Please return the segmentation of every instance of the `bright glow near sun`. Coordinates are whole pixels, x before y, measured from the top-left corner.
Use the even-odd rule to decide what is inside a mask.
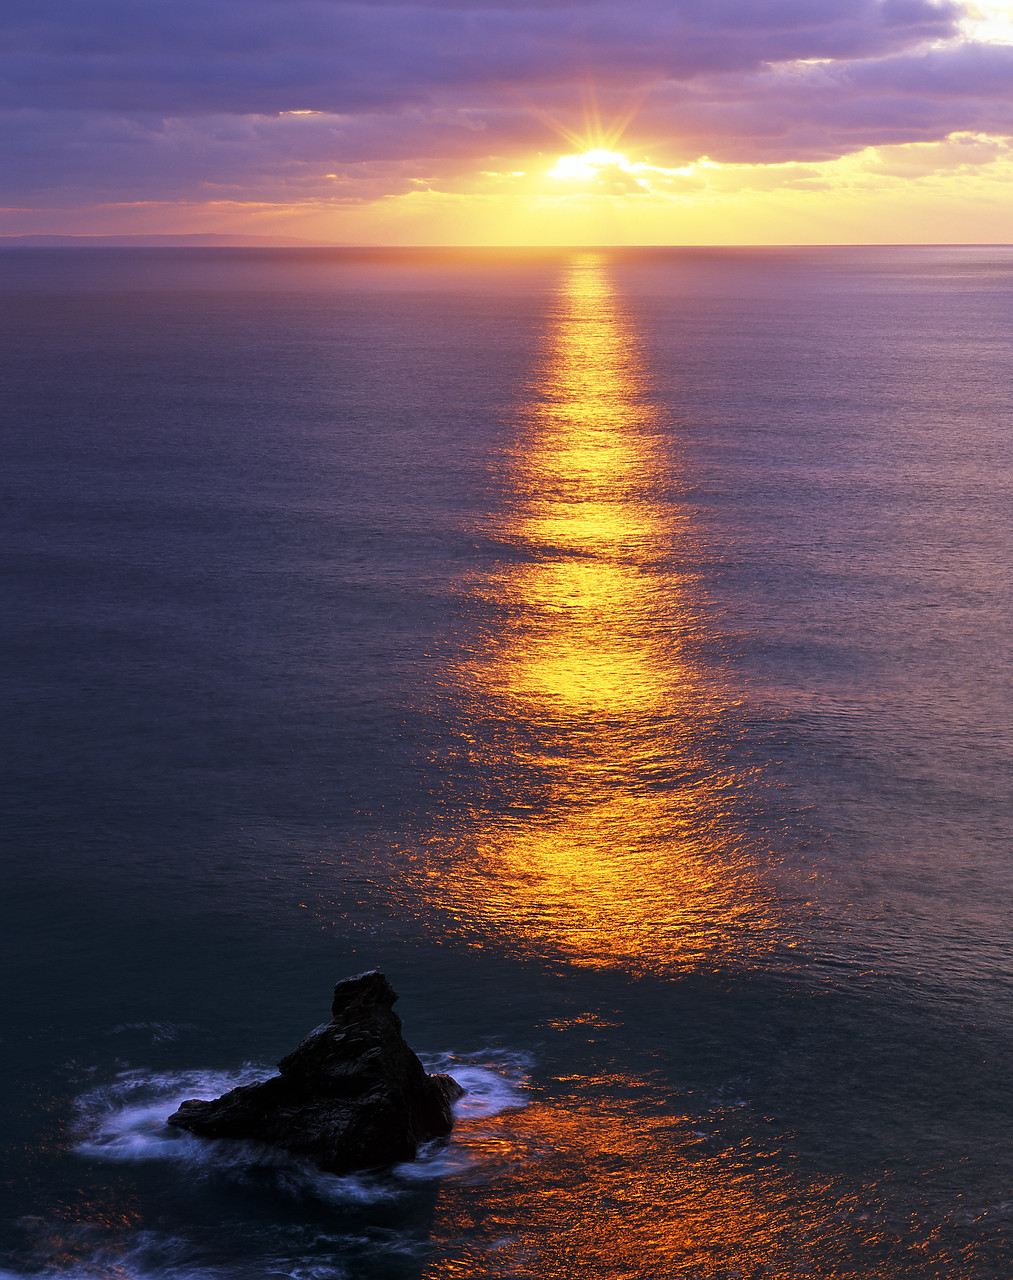
[[[582,153],[561,156],[554,168],[549,171],[551,176],[562,179],[585,180],[591,178],[603,169],[617,168],[630,173],[634,167],[625,156],[620,153],[601,149],[594,149]]]
[[[628,195],[637,196],[652,195],[664,190],[673,179],[693,177],[706,169],[717,169],[721,167],[705,156],[678,168],[665,168],[645,160],[632,161],[625,154],[605,148],[591,148],[581,152],[560,156],[553,168],[546,172],[549,177],[564,183],[569,193],[594,194],[605,194],[612,198]]]
[[[1008,0],[970,0],[964,7],[964,18],[960,25],[964,38],[978,42],[1005,44],[1013,44],[1013,4]]]

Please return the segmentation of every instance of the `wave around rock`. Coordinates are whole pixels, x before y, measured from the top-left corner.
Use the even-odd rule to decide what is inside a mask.
[[[262,1141],[309,1160],[328,1173],[345,1174],[415,1159],[420,1143],[449,1134],[453,1126],[452,1103],[465,1092],[450,1075],[429,1075],[403,1038],[400,1019],[392,1008],[398,997],[384,974],[376,970],[349,977],[335,985],[331,1020],[315,1029],[278,1064],[280,1074],[262,1082],[239,1086],[214,1100],[185,1100],[166,1123],[203,1138]]]

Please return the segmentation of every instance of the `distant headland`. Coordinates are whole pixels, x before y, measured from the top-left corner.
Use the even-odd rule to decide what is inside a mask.
[[[369,247],[347,242],[332,242],[282,236],[260,236],[201,233],[185,234],[134,234],[100,235],[45,234],[0,235],[0,247],[125,247],[148,248],[171,247],[305,248]]]

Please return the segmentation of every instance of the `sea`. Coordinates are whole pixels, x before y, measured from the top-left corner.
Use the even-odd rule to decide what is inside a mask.
[[[1013,247],[480,249],[0,249],[3,747],[0,1277],[121,1280],[640,1280],[1005,1280],[1013,1274],[1013,938],[1011,619],[1013,555]],[[179,1102],[261,1078],[328,1014],[334,982],[374,967],[388,974],[411,1047],[466,1086],[453,1135],[402,1166],[336,1178],[263,1146],[198,1140],[164,1125]]]

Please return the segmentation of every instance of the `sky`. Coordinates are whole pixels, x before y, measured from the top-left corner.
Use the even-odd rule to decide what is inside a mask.
[[[217,234],[300,237],[315,242],[359,244],[550,244],[1013,243],[1013,0],[365,0],[4,0],[0,26],[0,234]]]

